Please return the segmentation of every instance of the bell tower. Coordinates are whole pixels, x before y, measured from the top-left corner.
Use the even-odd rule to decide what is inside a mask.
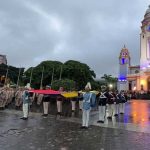
[[[129,72],[130,61],[130,57],[129,52],[125,45],[124,46],[122,49],[120,53],[119,60],[119,69],[118,84],[118,88],[119,92],[121,90],[128,90],[128,85],[127,76]]]
[[[144,18],[142,22],[141,30],[140,39],[140,66],[141,70],[146,70],[150,68],[150,4],[149,7],[146,12],[144,16]]]

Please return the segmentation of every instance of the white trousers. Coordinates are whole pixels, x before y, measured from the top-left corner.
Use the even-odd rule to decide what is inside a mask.
[[[83,105],[83,101],[79,101],[79,109],[82,110]]]
[[[84,110],[83,108],[82,113],[83,111],[82,116],[82,126],[84,126],[88,127],[89,121],[90,109],[88,110]]]
[[[119,114],[119,104],[115,104],[114,107],[114,114]]]
[[[72,111],[75,111],[76,105],[76,101],[71,101],[72,109]]]
[[[57,110],[59,113],[62,112],[62,101],[57,101]]]
[[[43,102],[43,106],[44,114],[48,114],[49,102]]]
[[[99,112],[99,119],[100,121],[104,121],[105,120],[106,110],[106,106],[98,106]]]
[[[125,105],[125,103],[120,103],[119,105],[119,109],[120,113],[124,113]]]
[[[23,117],[27,118],[28,117],[29,109],[29,104],[27,103],[25,104],[23,104]]]
[[[113,116],[114,108],[114,104],[108,104],[108,116],[111,117]]]

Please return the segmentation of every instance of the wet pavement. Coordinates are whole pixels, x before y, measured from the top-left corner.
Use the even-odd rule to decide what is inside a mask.
[[[98,115],[96,110],[91,112],[91,117],[90,126],[88,130],[84,130],[80,129],[81,123],[81,113],[77,115],[73,113],[71,117],[62,117],[60,118],[53,115],[49,115],[48,118],[42,118],[40,113],[30,113],[30,117],[27,121],[19,119],[23,113],[20,111],[12,110],[8,110],[0,111],[0,150],[150,150],[150,101],[134,100],[133,101],[126,103],[126,110],[124,115],[119,115],[119,117],[113,117],[113,119],[109,121],[106,119],[104,124],[97,124]]]

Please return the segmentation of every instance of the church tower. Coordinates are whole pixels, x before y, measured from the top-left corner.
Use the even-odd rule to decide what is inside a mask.
[[[127,76],[129,72],[130,61],[130,57],[128,49],[125,47],[125,44],[120,53],[119,60],[119,69],[118,84],[118,88],[119,92],[121,90],[128,90],[128,85]]]
[[[150,68],[150,5],[146,12],[144,16],[144,18],[142,22],[141,30],[140,39],[140,66],[141,70],[146,70]]]

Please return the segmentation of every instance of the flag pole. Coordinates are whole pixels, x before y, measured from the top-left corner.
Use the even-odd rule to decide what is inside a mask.
[[[4,86],[5,86],[8,76],[8,70],[9,66],[7,66],[6,76],[5,77]]]
[[[19,72],[17,82],[17,86],[18,88],[20,78],[21,68],[19,68]]]
[[[62,65],[61,67],[59,80],[61,80],[62,74]]]
[[[51,81],[51,87],[52,85],[52,84],[54,76],[54,66],[53,69]]]
[[[30,77],[30,83],[29,81],[30,84],[30,88],[31,86],[32,78],[33,72],[33,68],[32,66]]]
[[[44,66],[43,66],[41,79],[40,88],[41,90],[43,87],[43,78],[44,74],[43,76],[44,72]]]

